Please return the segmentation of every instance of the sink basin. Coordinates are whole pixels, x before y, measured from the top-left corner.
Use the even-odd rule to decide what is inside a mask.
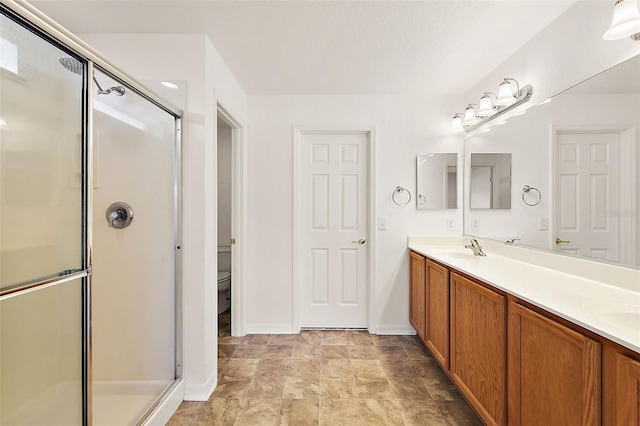
[[[586,307],[598,317],[602,320],[610,325],[623,330],[634,335],[640,335],[640,304],[622,303],[589,303]]]

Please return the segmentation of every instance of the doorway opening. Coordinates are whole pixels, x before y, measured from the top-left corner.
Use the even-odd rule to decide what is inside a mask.
[[[245,176],[245,156],[243,126],[218,102],[217,107],[217,213],[218,305],[218,336],[243,336],[245,328],[242,287],[245,232],[245,197],[246,192],[244,188]]]

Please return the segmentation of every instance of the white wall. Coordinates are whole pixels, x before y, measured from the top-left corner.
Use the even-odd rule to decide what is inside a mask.
[[[408,266],[407,235],[460,235],[462,228],[462,209],[445,211],[418,211],[415,204],[416,184],[416,154],[432,152],[461,152],[462,137],[450,133],[450,114],[462,102],[458,96],[417,96],[249,96],[250,132],[248,142],[249,234],[247,292],[247,324],[249,333],[288,333],[292,332],[293,251],[292,182],[293,160],[293,126],[376,126],[377,149],[377,163],[375,167],[376,195],[375,216],[387,216],[389,230],[379,231],[370,239],[375,245],[375,275],[370,279],[376,302],[372,308],[371,331],[381,333],[413,333],[408,321]],[[414,197],[409,205],[400,208],[391,201],[392,191],[399,185],[408,188]],[[446,227],[449,216],[455,219],[455,230],[448,232]]]
[[[89,34],[81,37],[87,42],[137,79],[147,81],[181,80],[187,82],[186,104],[180,106],[184,108],[183,140],[184,190],[183,286],[184,290],[184,375],[186,379],[186,400],[206,400],[216,385],[217,359],[217,265],[216,136],[216,105],[218,101],[241,122],[247,122],[247,102],[245,93],[207,37],[200,34]],[[144,61],[139,57],[144,52]]]

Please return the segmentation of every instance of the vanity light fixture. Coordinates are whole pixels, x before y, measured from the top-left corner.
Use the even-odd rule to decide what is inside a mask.
[[[603,34],[603,39],[608,40],[618,40],[629,36],[635,40],[640,40],[640,13],[638,5],[638,0],[617,0],[615,3],[612,21],[611,25],[607,31]]]
[[[497,100],[497,96],[492,92],[485,92],[483,96],[480,99],[480,103],[479,108],[477,112],[477,117],[484,118],[488,117],[492,115],[496,112],[494,108],[493,101],[490,96],[493,95]]]
[[[463,122],[463,126],[469,126],[477,124],[480,120],[476,115],[475,109],[474,106],[478,106],[475,104],[469,104],[467,108],[465,110]]]
[[[532,85],[525,85],[522,89],[516,79],[510,78],[504,78],[499,87],[498,95],[492,92],[485,92],[480,100],[480,105],[473,104],[469,104],[465,111],[463,116],[459,113],[455,114],[452,120],[452,128],[457,131],[461,128],[468,132],[474,130],[499,116],[531,99],[533,91]],[[515,91],[513,90],[512,83],[515,83]],[[496,100],[492,100],[492,94]]]
[[[498,96],[495,102],[496,105],[501,106],[507,106],[512,104],[516,102],[517,100],[516,96],[520,91],[519,83],[515,79],[509,78],[505,78],[501,84],[500,82]],[[511,81],[516,82],[516,90],[515,95],[512,90]]]
[[[452,130],[456,132],[459,132],[464,130],[463,124],[462,121],[463,117],[462,113],[455,113],[454,117],[452,119]]]

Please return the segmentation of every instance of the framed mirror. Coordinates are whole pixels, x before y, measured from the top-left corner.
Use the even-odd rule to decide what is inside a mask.
[[[473,195],[465,198],[465,234],[504,241],[515,239],[516,244],[635,267],[640,267],[640,189],[639,185],[640,149],[638,142],[640,123],[640,56],[636,56],[537,105],[530,107],[525,114],[510,117],[504,125],[491,127],[491,131],[469,137],[465,142],[465,167],[471,176],[465,176],[465,192]],[[475,189],[474,160],[476,152],[501,152],[512,152],[512,184],[513,190],[511,210],[478,210],[477,205],[487,206],[486,198],[473,198]]]
[[[427,154],[418,154],[416,163],[417,189],[416,203],[419,210],[433,210],[456,209],[457,205],[458,159],[457,153],[429,153]]]
[[[469,197],[470,195],[469,205],[471,209],[511,209],[511,153],[471,153]]]

